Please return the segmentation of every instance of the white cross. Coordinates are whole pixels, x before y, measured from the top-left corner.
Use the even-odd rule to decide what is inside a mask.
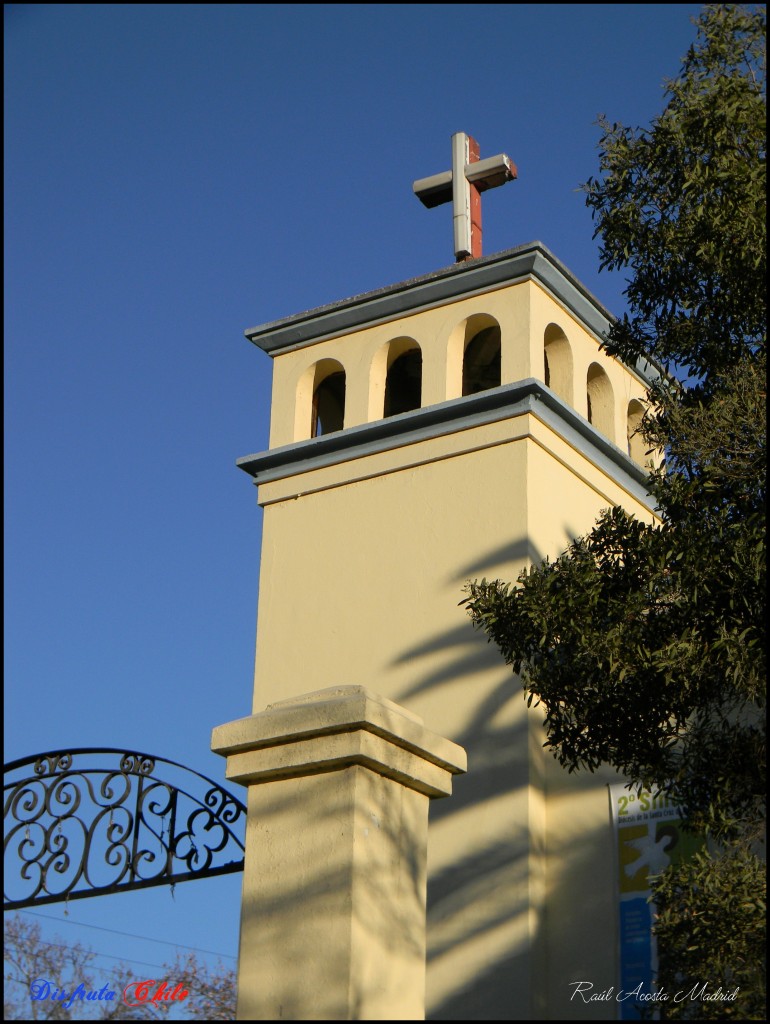
[[[454,240],[456,261],[460,262],[481,256],[482,252],[481,208],[480,193],[517,178],[517,168],[505,153],[480,161],[478,143],[465,133],[457,133],[452,136],[452,170],[413,182],[413,191],[425,206],[429,208],[451,201],[453,205]]]

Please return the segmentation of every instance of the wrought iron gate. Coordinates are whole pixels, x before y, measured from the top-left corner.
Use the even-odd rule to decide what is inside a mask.
[[[107,748],[80,748],[40,754],[5,765],[4,806],[4,909],[15,909],[190,880],[239,871],[243,868],[244,842],[233,829],[246,821],[246,805],[212,780],[180,764],[156,756]]]

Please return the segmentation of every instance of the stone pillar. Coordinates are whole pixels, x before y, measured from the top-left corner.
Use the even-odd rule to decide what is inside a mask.
[[[465,750],[424,728],[420,717],[358,685],[323,690],[270,706],[263,712],[213,729],[212,750],[227,757],[227,779],[248,786],[248,813],[239,954],[237,1019],[242,1020],[424,1020],[426,855],[429,798],[450,795],[452,775],[466,770]]]

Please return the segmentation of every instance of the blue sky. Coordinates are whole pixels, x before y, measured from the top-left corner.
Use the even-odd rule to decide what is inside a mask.
[[[598,170],[596,117],[644,125],[662,109],[662,79],[675,76],[693,35],[698,5],[208,5],[9,5],[5,6],[5,730],[6,760],[66,746],[105,746],[155,752],[222,781],[224,763],[209,751],[211,727],[250,713],[261,519],[253,486],[234,459],[267,448],[271,360],[245,340],[242,331],[257,324],[436,270],[453,262],[450,208],[424,209],[411,192],[412,180],[449,169],[451,133],[465,130],[479,141],[482,158],[505,151],[517,165],[520,179],[483,197],[484,255],[539,239],[613,312],[622,312],[622,276],[598,273],[598,249],[579,185]],[[174,954],[144,937],[236,956],[239,877],[101,899],[41,908],[43,929],[115,956],[156,964]]]

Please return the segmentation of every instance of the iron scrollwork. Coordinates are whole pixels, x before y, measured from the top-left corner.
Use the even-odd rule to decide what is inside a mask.
[[[5,765],[4,812],[4,909],[13,909],[188,880],[243,870],[244,843],[234,829],[246,821],[246,806],[214,781],[175,762],[145,754],[111,749],[82,748],[41,754]]]

